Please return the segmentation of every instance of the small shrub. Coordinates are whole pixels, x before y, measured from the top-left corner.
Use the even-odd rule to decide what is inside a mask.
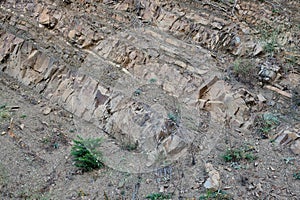
[[[123,141],[121,145],[121,147],[123,150],[132,151],[136,150],[138,147],[138,142],[136,139],[136,142],[132,143],[134,142],[128,141]]]
[[[222,159],[223,158],[225,162],[237,162],[243,160],[244,160],[252,161],[258,158],[251,152],[253,150],[250,148],[239,148],[237,149],[228,149],[224,155],[222,155]]]
[[[255,63],[253,62],[249,59],[236,59],[233,64],[233,73],[237,78],[237,80],[246,83],[251,83],[256,80],[257,71],[255,68]]]
[[[157,79],[156,78],[152,78],[148,81],[151,83],[156,83],[157,81]]]
[[[221,190],[216,191],[208,190],[207,189],[206,194],[200,196],[199,199],[200,200],[214,200],[212,199],[217,200],[229,200],[233,199],[230,195],[225,192]]]
[[[168,119],[175,123],[176,124],[178,124],[179,120],[179,117],[177,113],[176,114],[170,113],[168,113]]]
[[[10,117],[10,114],[6,106],[8,105],[5,104],[3,105],[1,105],[0,108],[0,119],[6,119]]]
[[[299,171],[294,173],[293,176],[296,180],[300,180],[300,169]]]
[[[142,94],[142,90],[138,88],[138,89],[135,90],[134,93],[135,96],[138,96]]]
[[[255,119],[256,123],[257,129],[259,133],[263,139],[269,138],[270,132],[272,130],[276,128],[280,123],[278,117],[271,113],[265,113],[261,116],[258,116],[256,120]]]
[[[73,156],[74,161],[74,165],[84,171],[90,171],[94,169],[100,168],[104,166],[101,152],[96,150],[97,147],[99,147],[102,141],[102,138],[98,138],[94,139],[90,138],[88,139],[84,139],[79,136],[78,135],[78,140],[73,140],[74,144],[72,147],[71,151],[71,155]]]
[[[26,114],[22,114],[20,117],[20,118],[24,119],[28,116]]]
[[[278,42],[279,36],[281,29],[281,27],[274,28],[274,26],[271,26],[267,24],[261,24],[260,27],[258,27],[260,33],[261,41],[264,45],[263,47],[265,52],[272,55],[277,52],[276,51],[277,49],[280,45]],[[272,10],[276,12],[278,10]]]
[[[146,199],[157,200],[167,200],[172,199],[172,195],[171,194],[157,193],[153,193],[148,195],[147,194]]]
[[[271,40],[265,43],[264,47],[264,51],[268,53],[273,53],[274,52],[277,45],[276,41],[273,39],[271,39]]]

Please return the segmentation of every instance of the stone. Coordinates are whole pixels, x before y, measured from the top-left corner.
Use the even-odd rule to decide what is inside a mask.
[[[268,82],[269,82],[275,79],[277,75],[277,73],[269,69],[265,68],[261,68],[260,72],[259,70],[259,75],[263,81]]]
[[[295,131],[288,130],[286,130],[281,133],[278,134],[274,137],[276,138],[275,141],[276,142],[280,144],[284,145],[288,144],[293,141],[297,141],[300,137],[300,135],[294,132]]]
[[[220,189],[221,185],[221,181],[219,172],[218,171],[214,169],[213,165],[211,163],[207,163],[205,164],[206,172],[207,172],[209,177],[207,179],[204,184],[204,187],[207,189],[211,189],[216,190]]]
[[[223,122],[225,115],[232,116],[231,123],[235,128],[239,128],[245,123],[244,117],[244,113],[246,113],[249,109],[246,104],[244,98],[243,100],[243,95],[238,94],[234,94],[231,90],[232,88],[225,81],[216,79],[215,81],[211,81],[207,84],[202,87],[199,92],[199,98],[200,108],[210,111],[212,117]]]
[[[187,144],[179,137],[175,135],[170,137],[163,143],[163,144],[167,153],[171,156],[175,156],[175,155],[180,153],[186,146]]]
[[[256,56],[262,52],[264,51],[262,50],[264,50],[262,45],[259,43],[257,45],[256,43],[254,50],[253,55]]]
[[[49,10],[48,9],[44,9],[40,15],[39,18],[39,23],[42,25],[46,26],[48,28],[52,28],[50,29],[54,28],[58,21],[57,19],[49,14]]]
[[[257,97],[260,103],[261,102],[266,102],[266,98],[261,94],[258,94]]]
[[[48,25],[50,22],[50,15],[48,13],[48,9],[44,9],[40,15],[39,18],[39,23],[43,25]]]
[[[47,115],[53,110],[49,107],[45,107],[42,111],[42,113],[45,115]]]
[[[300,140],[298,140],[300,139],[296,140],[294,144],[292,144],[290,148],[293,153],[297,155],[300,155]]]
[[[76,30],[70,30],[68,34],[68,38],[72,40],[75,40],[76,32]]]
[[[165,189],[163,185],[162,184],[159,188],[159,192],[162,193],[166,192],[165,191]]]
[[[19,127],[22,131],[23,130],[25,126],[24,124],[20,124]]]

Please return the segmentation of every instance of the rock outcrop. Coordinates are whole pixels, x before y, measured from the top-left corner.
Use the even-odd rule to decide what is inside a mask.
[[[133,171],[141,171],[150,170],[166,161],[172,161],[185,154],[195,138],[201,138],[200,121],[205,121],[206,111],[200,109],[198,103],[201,86],[215,76],[221,77],[220,69],[225,69],[233,56],[258,55],[263,51],[259,40],[254,33],[258,31],[255,27],[264,24],[271,26],[274,21],[283,24],[288,24],[290,19],[283,13],[272,13],[272,6],[267,3],[242,1],[234,4],[229,1],[151,1],[147,0],[135,1],[52,1],[48,0],[38,1],[22,1],[18,3],[9,0],[1,2],[0,65],[1,71],[35,90],[50,100],[59,104],[75,115],[93,123],[113,138],[126,155],[135,156],[137,165],[131,166],[132,162],[124,166]],[[206,100],[219,101],[223,104],[217,110],[208,110],[217,114],[214,121],[222,126],[224,113],[236,115],[232,120],[241,126],[248,109],[242,98],[237,94],[232,94],[229,87],[221,94],[216,94],[213,89],[203,98]],[[297,46],[299,33],[283,35],[280,41],[292,48]],[[119,165],[118,156],[112,158],[107,163],[115,168]],[[257,12],[266,14],[264,18],[257,18]],[[225,81],[219,81],[219,85],[226,85]],[[296,0],[286,4],[298,4]],[[227,58],[223,56],[225,52],[230,54]],[[298,12],[294,20],[299,20]],[[221,134],[216,129],[213,134]]]

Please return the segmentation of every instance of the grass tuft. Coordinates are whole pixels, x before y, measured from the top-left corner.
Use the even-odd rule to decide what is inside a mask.
[[[233,73],[237,80],[244,83],[251,83],[256,80],[256,78],[258,70],[257,70],[254,62],[250,59],[243,59],[237,58],[233,63]]]
[[[296,180],[300,180],[300,169],[299,171],[294,173],[293,176]]]
[[[229,200],[233,199],[230,195],[225,192],[221,190],[216,191],[208,190],[207,189],[206,194],[200,196],[199,199],[200,200]]]
[[[172,195],[171,194],[157,193],[153,193],[148,195],[147,194],[146,199],[155,200],[167,200],[172,199]]]

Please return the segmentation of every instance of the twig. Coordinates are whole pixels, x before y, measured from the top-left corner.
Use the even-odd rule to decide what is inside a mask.
[[[105,191],[104,192],[104,198],[105,200],[109,200],[109,199]]]
[[[292,94],[285,91],[279,89],[275,87],[270,85],[266,85],[265,88],[269,89],[282,95],[289,98],[292,98]]]
[[[132,200],[139,199],[135,197],[137,196],[140,186],[141,177],[138,177],[138,181],[135,185],[134,187],[134,191],[132,195]]]

